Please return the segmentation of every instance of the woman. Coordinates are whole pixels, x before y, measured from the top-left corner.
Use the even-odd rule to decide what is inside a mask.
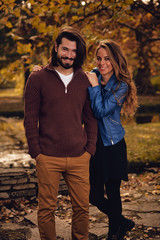
[[[134,115],[137,105],[136,88],[132,80],[128,69],[127,62],[118,44],[110,40],[101,41],[96,51],[96,59],[97,67],[91,72],[85,72],[92,86],[88,88],[92,107],[94,114],[98,121],[98,132],[97,149],[95,155],[91,160],[90,169],[90,182],[91,186],[90,195],[90,202],[103,212],[109,216],[109,230],[107,240],[123,240],[126,232],[134,227],[135,223],[131,220],[127,219],[122,216],[122,207],[120,193],[121,180],[128,181],[127,164],[126,144],[124,139],[125,131],[121,124],[120,117],[120,113],[124,113],[126,115]],[[104,195],[104,192],[107,196],[107,199]]]

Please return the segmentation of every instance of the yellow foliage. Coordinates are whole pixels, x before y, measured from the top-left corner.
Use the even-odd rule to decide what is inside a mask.
[[[79,15],[83,14],[83,8],[79,8],[77,12],[78,16]]]
[[[129,65],[133,65],[133,70],[140,65],[138,56],[139,44],[137,36],[133,30],[144,32],[144,36],[155,39],[159,37],[159,28],[154,25],[155,22],[150,13],[140,8],[132,10],[130,5],[135,1],[133,0],[117,1],[113,0],[107,1],[109,0],[95,1],[97,0],[84,1],[87,3],[83,6],[81,5],[81,1],[73,0],[58,0],[54,1],[44,0],[27,0],[23,1],[9,0],[0,0],[0,12],[1,10],[0,23],[1,27],[4,31],[3,35],[6,41],[2,44],[4,49],[4,57],[8,58],[8,52],[12,52],[16,51],[10,44],[7,37],[12,38],[14,45],[17,42],[17,52],[21,54],[29,53],[33,62],[42,61],[42,58],[37,57],[37,53],[43,54],[47,59],[49,56],[49,51],[52,45],[51,41],[54,41],[61,27],[69,25],[79,28],[85,38],[88,50],[88,57],[86,65],[87,67],[92,68],[94,51],[97,44],[101,39],[110,38],[119,42],[122,46],[128,59],[129,56]],[[153,43],[148,41],[146,46],[150,51],[149,59],[152,73],[153,72],[157,71],[159,62],[159,52],[158,41]],[[136,5],[142,3],[142,1],[136,1]],[[27,45],[27,41],[32,41],[32,47],[29,42]],[[5,26],[9,27],[5,33],[5,31]],[[154,59],[150,54],[155,54]],[[25,44],[22,43],[25,39]],[[148,33],[150,29],[151,34]]]
[[[57,13],[58,14],[54,14],[54,20],[57,22],[59,22],[60,18],[59,19],[59,14]]]
[[[79,19],[78,16],[72,16],[72,20],[77,21]]]
[[[19,42],[17,42],[17,51],[19,54],[23,54],[28,53],[32,51],[31,48],[32,44],[31,46],[31,43],[27,44],[22,44]]]
[[[133,4],[134,0],[129,0],[125,1],[127,3],[125,4],[131,5],[129,4]]]
[[[46,31],[50,34],[49,35],[53,34],[53,26],[49,25],[46,30],[48,30]]]
[[[30,0],[27,2],[31,4],[31,5],[35,4],[34,0]]]
[[[39,25],[38,30],[39,32],[44,33],[46,32],[46,23],[45,22],[41,22]]]
[[[148,14],[147,12],[146,17],[150,19],[152,16],[149,12]]]
[[[52,2],[50,2],[50,4],[49,8],[52,13],[58,13],[59,6],[54,6],[56,5]]]
[[[8,28],[12,28],[12,26],[11,22],[7,21],[6,25]]]
[[[39,42],[37,45],[37,47],[42,47],[43,46],[43,42]]]
[[[64,4],[65,2],[65,0],[59,0],[59,4]]]
[[[40,20],[39,16],[36,16],[32,18],[31,22],[33,26],[33,27],[38,28]]]
[[[72,1],[72,3],[74,6],[78,6],[78,1]]]
[[[37,16],[43,16],[44,14],[42,9],[43,9],[41,5],[39,4],[35,4],[37,5],[34,5],[33,11],[36,15],[37,13]]]
[[[70,5],[66,5],[63,10],[65,12],[63,13],[68,13],[70,10]]]
[[[21,13],[21,10],[18,8],[17,7],[14,11],[14,13],[16,17],[20,17]]]

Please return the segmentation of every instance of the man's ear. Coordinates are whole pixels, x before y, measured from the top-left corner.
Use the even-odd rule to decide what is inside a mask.
[[[57,43],[55,43],[55,52],[57,52],[58,48]]]

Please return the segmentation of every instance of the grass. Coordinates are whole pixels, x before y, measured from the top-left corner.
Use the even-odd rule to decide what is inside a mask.
[[[151,82],[154,87],[156,91],[160,91],[160,85],[159,80],[160,74],[157,74],[157,75],[151,78]]]
[[[160,162],[160,123],[158,122],[156,123],[138,124],[134,123],[130,124],[124,126],[126,131],[125,139],[126,139],[127,146],[128,158],[129,162],[138,162],[147,163],[145,164]]]

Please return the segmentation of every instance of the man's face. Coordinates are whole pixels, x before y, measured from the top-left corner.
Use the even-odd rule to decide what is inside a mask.
[[[68,69],[73,67],[74,61],[76,57],[76,53],[77,47],[76,41],[71,41],[66,38],[62,38],[61,44],[59,46],[55,45],[55,50],[57,53],[57,60],[58,62],[63,68]]]

